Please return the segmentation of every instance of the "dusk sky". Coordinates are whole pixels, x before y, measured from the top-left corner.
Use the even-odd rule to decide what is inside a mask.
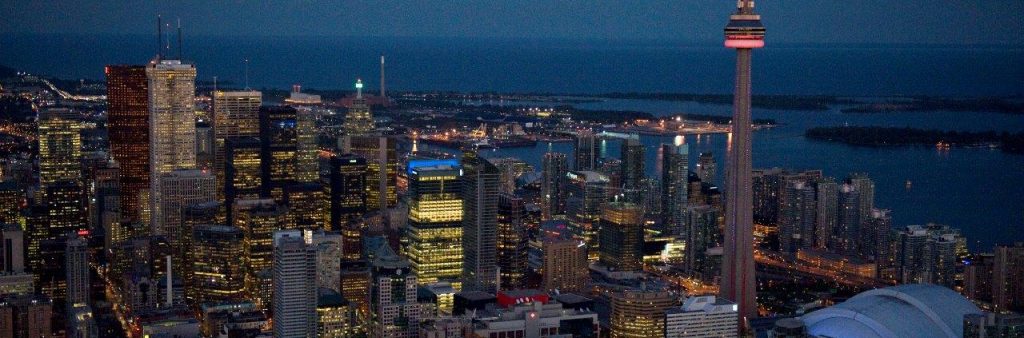
[[[537,0],[483,1],[216,1],[212,3],[205,1],[16,1],[0,2],[0,33],[147,34],[154,30],[155,15],[160,14],[171,21],[181,18],[186,34],[226,36],[367,36],[545,38],[591,39],[669,39],[681,41],[704,42],[720,40],[725,21],[734,4],[732,0],[648,1],[559,1]],[[763,0],[756,3],[769,32],[768,39],[780,43],[837,43],[1024,44],[1024,21],[1019,19],[1024,10],[1024,0],[867,0],[845,1],[797,0]]]

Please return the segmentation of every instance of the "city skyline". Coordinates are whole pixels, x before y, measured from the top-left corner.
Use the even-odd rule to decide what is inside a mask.
[[[323,8],[293,27],[269,27],[249,40],[222,34],[203,42],[205,11],[186,18],[203,29],[183,34],[179,19],[153,15],[147,45],[107,35],[118,47],[107,48],[82,34],[53,49],[54,36],[0,31],[0,41],[19,41],[29,58],[56,49],[69,68],[101,68],[105,81],[66,78],[52,65],[30,73],[0,65],[0,336],[16,338],[279,337],[612,337],[960,337],[1024,336],[1024,227],[1018,206],[1024,199],[1024,101],[1012,94],[1019,65],[994,78],[985,75],[1013,62],[1014,48],[978,47],[972,35],[992,28],[980,23],[947,37],[963,44],[918,48],[887,29],[916,23],[915,33],[936,31],[932,26],[950,7],[977,18],[1015,5],[937,2],[875,33],[877,41],[903,42],[905,47],[781,47],[765,36],[766,26],[789,42],[829,33],[820,23],[844,30],[840,40],[862,37],[863,13],[883,19],[908,5],[842,2],[832,7],[795,1],[772,3],[738,0],[733,7],[699,3],[575,4],[518,0],[508,3],[454,5],[435,2],[384,4],[399,35],[411,9],[433,24],[437,11],[460,15],[443,30],[423,24],[393,54],[388,41],[318,40],[319,29],[295,39],[276,35],[338,13]],[[516,26],[544,17],[574,39],[601,35],[603,47],[569,44],[549,49],[529,42],[547,26],[520,29],[501,43],[475,25],[519,18],[518,11],[489,22],[487,9],[540,9]],[[219,34],[238,28],[233,16],[285,22],[322,3],[294,3],[230,4]],[[211,52],[192,40],[243,55],[258,40],[257,59],[239,58],[245,89],[230,79],[207,81]],[[250,87],[250,71],[277,76],[290,71],[342,83],[341,90],[315,90],[294,82],[290,90]],[[683,18],[715,12],[715,23],[692,20],[659,30],[665,10],[618,32],[656,44],[625,42],[604,31],[664,5]],[[932,95],[836,95],[840,82],[884,92],[909,83]],[[494,78],[467,73],[500,74],[516,91],[442,90],[447,80],[495,86]],[[663,34],[695,36],[724,23],[724,43],[695,48]],[[62,2],[44,10],[34,4],[12,3],[18,21],[80,6]],[[550,88],[591,81],[612,87],[583,94],[553,93]],[[121,4],[97,3],[67,14],[68,20],[94,11],[119,12]],[[815,80],[793,84],[801,88],[833,88],[825,93],[780,88],[794,74]],[[848,13],[849,20],[819,20],[824,7]],[[197,3],[142,5],[135,13],[171,7],[198,8]],[[684,93],[666,83],[716,90],[719,94]],[[608,26],[590,16],[615,10],[620,20]],[[283,7],[303,9],[274,14],[248,12]],[[377,12],[352,12],[358,26]],[[337,71],[337,66],[373,70],[367,74]],[[872,64],[903,69],[904,73],[879,72]],[[648,38],[629,30],[645,28],[658,32]],[[589,19],[590,30],[581,33],[576,25]],[[407,90],[410,80],[430,90]],[[851,70],[870,82],[843,77]],[[364,8],[367,4],[345,3],[337,8]],[[477,39],[470,48],[450,42]],[[678,63],[686,53],[703,56]]]

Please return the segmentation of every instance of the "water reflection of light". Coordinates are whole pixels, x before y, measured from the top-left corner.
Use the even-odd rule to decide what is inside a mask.
[[[679,146],[685,143],[685,135],[676,135],[674,139],[674,145]]]
[[[732,132],[728,132],[730,133],[727,133],[727,151],[731,151],[732,143]]]

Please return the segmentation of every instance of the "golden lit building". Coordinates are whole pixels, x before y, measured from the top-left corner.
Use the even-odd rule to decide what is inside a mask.
[[[357,319],[360,323],[364,323],[368,321],[370,314],[370,291],[372,274],[367,261],[343,261],[341,264],[341,294],[346,300],[350,301],[356,312]]]
[[[329,230],[329,220],[330,214],[329,205],[329,201],[325,194],[323,187],[320,183],[297,183],[284,187],[284,203],[287,207],[296,227],[304,229],[315,230]]]
[[[38,124],[39,158],[39,175],[40,185],[45,187],[60,181],[79,181],[82,175],[81,154],[81,138],[80,134],[81,124],[76,113],[68,109],[60,108],[51,108],[40,112]]]
[[[196,169],[195,87],[196,69],[194,65],[183,63],[179,60],[155,60],[145,67],[148,81],[148,88],[150,159],[150,192],[149,197],[151,225],[155,229],[162,229],[164,220],[163,199],[160,193],[161,177],[165,174],[178,169]]]
[[[214,168],[219,186],[217,197],[224,199],[225,163],[225,142],[227,138],[246,137],[255,137],[259,135],[259,108],[262,102],[262,93],[258,91],[215,91],[212,95],[214,147]]]
[[[348,301],[338,293],[329,289],[320,289],[317,304],[317,337],[326,338],[338,338],[351,337],[357,333],[356,326],[353,316],[353,310]]]
[[[255,137],[243,137],[241,138],[229,138],[225,140],[225,167],[224,180],[217,183],[223,184],[224,201],[226,208],[226,221],[233,224],[232,207],[236,200],[258,199],[262,182],[261,169],[261,151],[260,140]]]
[[[402,238],[402,254],[409,259],[410,266],[420,284],[428,284],[440,281],[452,282],[456,290],[461,287],[460,279],[462,272],[463,251],[462,246],[462,225],[463,201],[459,195],[461,171],[458,167],[458,160],[411,160],[408,166],[409,186],[409,223]]]
[[[636,338],[659,337],[663,336],[665,331],[665,314],[667,310],[676,305],[676,296],[669,292],[663,291],[635,290],[626,290],[621,292],[615,292],[611,294],[611,314],[610,321],[612,338]]]
[[[609,202],[602,209],[599,234],[600,242],[600,250],[599,260],[601,264],[618,271],[641,271],[643,267],[643,243],[644,239],[643,220],[643,209],[635,204],[627,202]]]
[[[359,78],[355,85],[357,91],[357,95],[348,109],[344,123],[344,129],[347,136],[361,136],[368,135],[374,130],[374,121],[369,107],[366,100],[362,94],[362,90],[363,84]]]
[[[236,227],[217,225],[200,226],[193,231],[192,249],[194,257],[192,271],[192,285],[194,289],[191,293],[196,295],[196,303],[218,302],[242,299],[245,293],[245,258],[243,245],[244,233]]]
[[[541,273],[543,277],[541,284],[543,290],[548,291],[557,289],[565,292],[583,291],[589,280],[589,273],[586,246],[579,241],[567,238],[553,237],[540,239],[543,255]]]
[[[244,200],[236,201],[232,208],[235,226],[242,230],[244,238],[244,248],[243,253],[245,265],[248,270],[246,281],[246,289],[255,294],[259,288],[257,273],[261,271],[272,267],[273,247],[273,235],[275,231],[293,228],[287,209],[279,205],[271,199],[260,199],[256,200]]]
[[[397,145],[394,139],[384,136],[348,136],[344,138],[348,143],[343,149],[366,159],[366,177],[367,211],[386,209],[397,204]]]

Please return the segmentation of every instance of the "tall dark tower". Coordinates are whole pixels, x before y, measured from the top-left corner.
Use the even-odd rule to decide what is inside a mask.
[[[741,328],[746,320],[757,316],[753,243],[751,156],[751,49],[764,47],[763,39],[765,30],[760,21],[760,16],[754,13],[754,4],[752,0],[738,0],[736,13],[731,15],[729,23],[725,28],[725,47],[737,49],[736,77],[732,131],[732,143],[728,156],[726,184],[726,203],[724,255],[722,265],[722,279],[719,296],[737,302]]]

